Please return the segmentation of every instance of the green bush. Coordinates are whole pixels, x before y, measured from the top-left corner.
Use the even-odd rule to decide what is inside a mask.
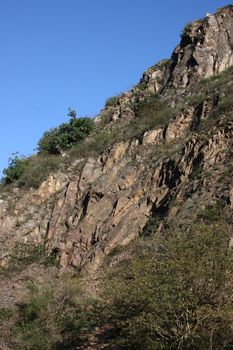
[[[121,264],[109,275],[105,287],[105,295],[109,319],[115,331],[115,336],[112,342],[118,345],[117,349],[151,350],[162,349],[216,349],[231,348],[233,341],[232,321],[233,317],[232,289],[233,253],[228,247],[229,235],[224,232],[223,228],[217,225],[204,225],[193,227],[191,231],[184,234],[173,232],[168,233],[167,238],[156,240],[153,245],[156,249],[127,262]]]
[[[113,146],[114,143],[122,141],[124,139],[124,135],[122,132],[122,128],[118,125],[117,125],[110,131],[104,130],[100,130],[81,143],[73,146],[72,148],[68,153],[71,158],[76,158],[94,156],[98,155],[103,152],[110,147]]]
[[[76,116],[72,116],[69,122],[61,124],[59,127],[50,130],[44,133],[44,134],[38,143],[38,149],[39,153],[60,154],[61,152],[70,148],[75,144],[82,142],[94,129],[94,123],[93,119],[85,117],[81,118],[76,118]]]
[[[3,174],[2,185],[6,187],[13,183],[20,187],[30,188],[31,187],[36,188],[47,178],[50,173],[55,171],[59,169],[64,164],[65,160],[60,156],[51,155],[47,154],[37,154],[27,158],[25,157],[20,157],[17,155],[13,158],[10,159],[9,167],[3,170]]]
[[[10,184],[18,180],[22,175],[27,168],[29,164],[29,158],[27,158],[16,153],[17,154],[13,154],[11,158],[9,160],[9,164],[7,169],[6,167],[3,171],[3,177],[2,182],[5,184]]]

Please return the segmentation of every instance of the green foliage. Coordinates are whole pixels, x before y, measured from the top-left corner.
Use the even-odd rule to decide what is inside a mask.
[[[149,218],[149,219],[144,228],[143,229],[142,235],[145,237],[152,237],[152,236],[155,232],[159,226],[160,223],[162,219],[162,216],[158,214],[152,214]]]
[[[81,118],[76,118],[76,112],[71,110],[70,110],[68,115],[70,116],[70,122],[62,124],[58,127],[45,132],[41,139],[39,140],[38,145],[38,150],[40,153],[59,154],[63,151],[68,149],[72,147],[73,145],[81,142],[92,132],[94,128],[94,124],[93,119],[85,117]]]
[[[61,156],[58,156],[46,154],[37,154],[27,158],[16,154],[17,155],[10,159],[8,168],[4,169],[3,173],[2,184],[6,189],[8,185],[15,184],[20,187],[30,188],[31,187],[36,188],[47,178],[50,173],[55,171],[59,169],[62,164],[62,160]]]
[[[110,106],[114,107],[118,105],[119,101],[119,96],[113,96],[111,97],[110,97],[106,100],[105,105],[105,107],[112,107]]]
[[[141,255],[129,262],[123,263],[109,275],[105,287],[105,297],[107,301],[107,310],[115,332],[113,343],[118,345],[118,349],[150,350],[165,349],[219,349],[227,348],[233,344],[233,333],[231,327],[233,318],[232,307],[232,292],[233,252],[228,247],[229,236],[220,225],[203,225],[194,227],[187,233],[169,232],[166,239],[158,238],[152,245],[157,248],[153,251],[148,250],[147,254]]]
[[[6,320],[10,319],[13,314],[13,311],[9,309],[5,308],[0,308],[0,321],[5,320]]]
[[[206,89],[208,88],[210,90],[216,89],[220,89],[222,87],[226,90],[229,83],[231,86],[233,70],[233,65],[230,66],[230,67],[226,69],[222,72],[220,74],[214,75],[208,78],[206,78],[201,81],[201,85]]]
[[[183,29],[180,35],[181,39],[187,34],[188,34],[188,33],[191,29],[193,25],[193,21],[188,23],[187,23]],[[197,23],[200,24],[202,23],[202,20],[200,19],[198,19],[194,21]]]
[[[74,278],[68,280],[63,278],[58,285],[51,285],[43,290],[35,289],[32,290],[27,301],[19,305],[18,310],[17,321],[13,329],[13,348],[19,350],[41,350],[62,349],[71,350],[76,348],[81,345],[86,333],[91,331],[98,323],[96,315],[99,311],[95,301],[83,295],[79,280]]]
[[[69,156],[72,158],[83,157],[94,156],[98,155],[103,152],[110,147],[113,146],[114,143],[122,141],[123,138],[124,140],[124,136],[122,128],[118,125],[116,125],[111,131],[105,130],[99,130],[98,132],[94,133],[87,139],[83,142],[74,146],[69,152]]]
[[[23,156],[20,156],[17,152],[15,155],[14,153],[10,159],[9,158],[9,163],[8,168],[7,168],[3,170],[3,178],[2,180],[4,184],[10,184],[18,180],[22,175],[27,168],[29,163],[29,159]]]
[[[115,143],[131,139],[137,137],[141,137],[143,133],[157,126],[164,124],[171,116],[174,111],[164,103],[161,100],[158,95],[151,95],[144,101],[136,103],[131,107],[135,110],[136,118],[132,120],[129,124],[124,125],[123,123],[114,125],[110,130],[98,129],[89,137],[81,143],[77,144],[69,151],[69,155],[71,158],[76,157],[81,157],[94,156],[99,154],[115,144]]]

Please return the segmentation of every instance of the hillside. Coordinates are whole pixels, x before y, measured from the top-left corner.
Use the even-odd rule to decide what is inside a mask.
[[[134,88],[118,96],[110,97],[91,127],[85,119],[80,130],[79,118],[72,114],[69,123],[44,135],[37,154],[12,164],[14,172],[21,165],[20,173],[2,183],[0,191],[0,264],[1,269],[0,310],[0,323],[3,331],[0,337],[0,349],[229,349],[233,346],[232,260],[233,190],[232,163],[233,133],[233,6],[229,5],[204,18],[187,25],[182,33],[180,43],[174,50],[170,59],[162,61],[148,69]],[[61,133],[71,138],[60,138]],[[57,143],[51,148],[51,140]]]

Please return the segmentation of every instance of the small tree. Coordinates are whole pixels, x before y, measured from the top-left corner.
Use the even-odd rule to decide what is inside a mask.
[[[73,109],[69,109],[68,115],[70,118],[69,122],[61,124],[59,127],[52,129],[44,133],[44,134],[38,143],[38,148],[39,152],[44,153],[55,154],[59,154],[63,151],[72,147],[73,144],[79,143],[83,141],[91,132],[94,128],[94,124],[93,119],[85,117],[77,118],[77,114]]]
[[[68,115],[70,118],[71,119],[76,119],[77,118],[77,114],[75,110],[72,110],[70,107],[68,110]]]

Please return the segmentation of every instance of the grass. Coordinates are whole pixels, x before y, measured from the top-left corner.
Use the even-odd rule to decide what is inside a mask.
[[[105,105],[105,107],[114,107],[118,105],[119,103],[119,96],[113,96],[111,97],[110,97],[106,100]]]
[[[99,324],[98,315],[99,310],[95,301],[83,291],[80,283],[80,279],[68,277],[61,277],[60,279],[46,286],[42,289],[38,286],[37,288],[29,289],[29,297],[19,304],[14,316],[15,320],[11,328],[11,348],[15,350],[56,350],[63,349],[70,350],[75,349],[82,344],[87,334],[93,330]]]
[[[56,171],[61,167],[62,163],[63,160],[61,156],[49,155],[41,155],[37,154],[37,155],[31,157],[29,161],[29,165],[28,166],[20,178],[17,182],[18,187],[24,187],[28,188],[32,187],[34,188],[38,188],[41,183],[46,179],[51,172],[55,172]]]
[[[226,85],[228,83],[232,81],[233,69],[233,65],[231,66],[222,72],[216,75],[214,75],[208,78],[203,79],[200,83],[204,88],[210,89],[214,89],[219,88]]]
[[[142,136],[145,132],[154,128],[160,126],[164,125],[172,116],[174,110],[161,100],[158,94],[154,94],[149,96],[143,101],[137,103],[133,106],[135,114],[135,118],[129,126],[129,133],[131,133],[132,137],[138,137]]]
[[[0,275],[6,276],[18,273],[24,270],[28,266],[35,263],[44,265],[48,267],[51,266],[57,266],[56,256],[54,253],[48,254],[43,244],[36,245],[21,243],[16,243],[11,253],[10,258],[9,264],[7,268],[0,269]]]
[[[27,166],[23,170],[19,177],[14,180],[10,184],[4,183],[4,179],[3,177],[0,190],[4,190],[11,189],[11,185],[13,184],[19,187],[30,188],[38,188],[42,182],[46,179],[51,172],[54,172],[61,168],[64,162],[64,157],[57,155],[58,156],[53,155],[43,154],[36,154],[27,158]]]

